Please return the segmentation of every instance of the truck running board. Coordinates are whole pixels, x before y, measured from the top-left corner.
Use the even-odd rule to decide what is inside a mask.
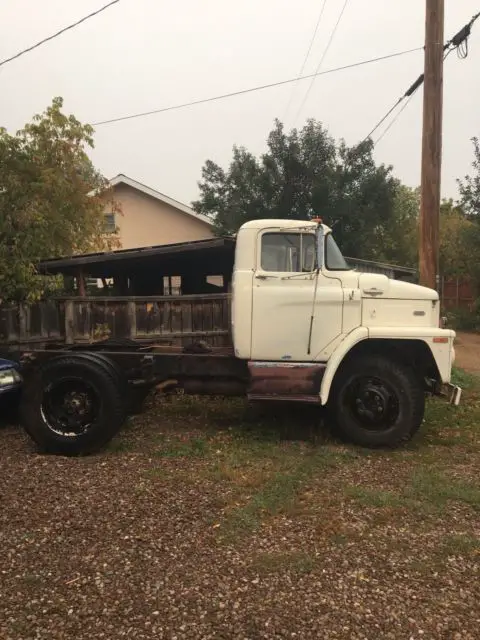
[[[325,363],[314,363],[253,361],[248,364],[250,377],[247,395],[250,400],[262,400],[293,401],[320,404],[320,387],[326,367]]]

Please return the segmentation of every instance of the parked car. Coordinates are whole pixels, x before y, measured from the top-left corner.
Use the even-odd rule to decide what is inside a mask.
[[[9,421],[13,419],[16,413],[20,399],[20,393],[22,385],[22,377],[20,373],[18,364],[6,359],[0,358],[0,422]]]

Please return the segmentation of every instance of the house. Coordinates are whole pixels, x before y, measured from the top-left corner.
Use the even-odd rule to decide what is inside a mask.
[[[119,205],[121,213],[117,214],[113,213],[110,207],[105,208],[105,223],[106,231],[112,231],[117,230],[119,241],[122,249],[129,249],[209,239],[214,237],[212,222],[205,216],[196,213],[192,208],[169,197],[123,174],[119,174],[110,181],[114,194],[114,199]]]

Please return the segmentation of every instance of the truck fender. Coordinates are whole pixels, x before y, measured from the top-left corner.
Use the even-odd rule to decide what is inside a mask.
[[[331,387],[335,374],[344,358],[351,349],[359,342],[368,338],[369,333],[367,327],[358,327],[351,332],[350,332],[335,350],[328,361],[322,381],[320,391],[320,401],[322,405],[326,404],[328,400]]]

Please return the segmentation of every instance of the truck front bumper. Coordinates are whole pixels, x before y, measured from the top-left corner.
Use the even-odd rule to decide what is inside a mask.
[[[462,392],[462,388],[456,385],[450,383],[442,384],[439,395],[443,397],[447,398],[450,404],[458,407],[461,401]]]

